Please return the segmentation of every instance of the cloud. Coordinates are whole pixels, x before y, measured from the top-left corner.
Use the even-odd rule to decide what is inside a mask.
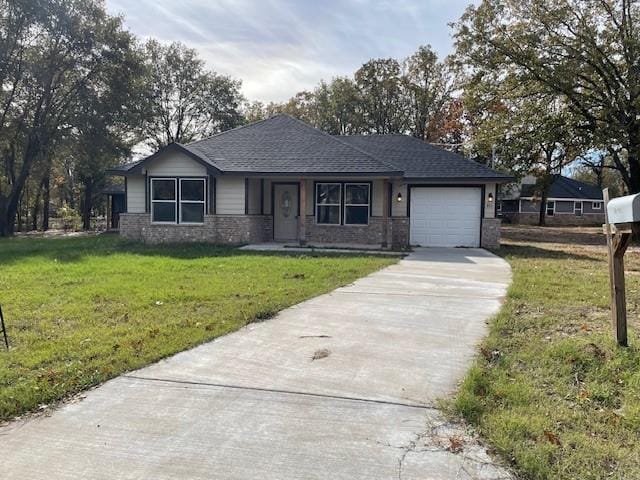
[[[111,13],[123,15],[128,29],[143,38],[156,38],[163,42],[180,41],[198,50],[210,69],[243,80],[243,92],[250,100],[283,101],[302,89],[311,89],[322,79],[328,80],[338,75],[350,75],[363,63],[372,58],[385,57],[404,58],[416,50],[419,45],[430,44],[443,56],[451,52],[451,33],[447,24],[460,16],[470,0],[327,0],[323,1],[297,0],[185,0],[178,2],[171,0],[107,0],[107,8]]]

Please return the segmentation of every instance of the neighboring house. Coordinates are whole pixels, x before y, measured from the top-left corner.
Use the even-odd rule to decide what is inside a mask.
[[[227,131],[187,145],[173,144],[140,161],[114,169],[111,173],[125,176],[127,212],[120,215],[120,232],[123,237],[152,242],[200,241],[228,244],[280,241],[313,244],[325,243],[378,245],[383,247],[404,248],[410,245],[441,246],[493,247],[498,245],[500,220],[495,217],[496,185],[513,180],[509,176],[411,137],[401,135],[331,136],[287,115],[278,115],[269,119]]]
[[[595,185],[590,184],[559,175],[554,175],[547,201],[545,223],[549,225],[591,225],[604,223],[603,197],[601,189]],[[503,194],[498,202],[497,208],[498,216],[512,223],[535,224],[539,223],[540,201],[540,195],[536,193],[534,177],[527,177],[519,187],[512,191]]]

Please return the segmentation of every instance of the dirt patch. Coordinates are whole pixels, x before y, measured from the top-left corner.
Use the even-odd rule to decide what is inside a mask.
[[[544,227],[524,225],[503,225],[501,229],[502,238],[505,242],[548,243],[596,246],[606,246],[606,239],[601,227],[579,227],[575,226],[571,227],[567,226],[563,227]]]

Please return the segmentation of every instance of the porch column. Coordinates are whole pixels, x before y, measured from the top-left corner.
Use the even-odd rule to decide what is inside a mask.
[[[306,183],[305,179],[300,179],[299,186],[299,204],[298,227],[298,235],[299,241],[301,245],[305,245],[306,243]]]
[[[390,188],[390,183],[386,178],[383,182],[383,186],[382,193],[383,191],[382,208],[383,212],[382,219],[382,247],[387,249],[388,245],[389,221],[390,195],[391,195]]]

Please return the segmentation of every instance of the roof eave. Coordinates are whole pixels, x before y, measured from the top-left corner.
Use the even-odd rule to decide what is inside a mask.
[[[106,174],[108,175],[115,176],[126,176],[128,172],[128,170],[124,170],[120,168],[111,168],[106,170]]]
[[[399,171],[368,172],[364,171],[344,172],[322,171],[313,172],[304,171],[300,172],[294,171],[222,171],[221,174],[225,176],[258,176],[299,177],[319,177],[367,177],[402,177],[403,172]]]
[[[216,174],[220,174],[221,171],[202,157],[179,143],[172,143],[161,149],[155,153],[147,157],[126,171],[123,175],[132,174],[137,174],[141,173],[144,166],[157,158],[162,154],[168,151],[175,150],[180,152],[188,156],[206,168],[208,173]]]
[[[446,183],[455,183],[459,184],[463,183],[467,184],[482,183],[497,183],[501,184],[513,182],[515,179],[512,177],[442,177],[412,176],[403,178],[407,182],[436,183],[448,184]]]

